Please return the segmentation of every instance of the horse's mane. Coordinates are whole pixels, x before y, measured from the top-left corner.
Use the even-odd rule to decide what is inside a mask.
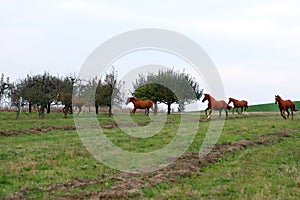
[[[216,99],[209,94],[205,94],[208,96],[209,100],[215,100],[216,102]]]

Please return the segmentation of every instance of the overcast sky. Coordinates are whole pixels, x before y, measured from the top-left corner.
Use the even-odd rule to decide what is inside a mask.
[[[30,0],[26,1],[0,1],[0,71],[13,79],[24,77],[28,74],[37,74],[46,71],[54,74],[65,75],[79,71],[84,61],[95,48],[111,37],[127,31],[143,28],[160,28],[172,30],[185,35],[199,44],[206,52],[213,61],[221,76],[225,90],[226,97],[235,97],[249,100],[250,104],[273,102],[275,94],[280,94],[284,98],[300,101],[300,1],[227,1],[181,1],[177,0],[153,1],[57,1],[53,0],[39,1]]]

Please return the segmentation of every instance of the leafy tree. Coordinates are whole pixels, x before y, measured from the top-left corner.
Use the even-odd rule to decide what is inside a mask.
[[[33,76],[27,75],[28,76],[24,79],[16,83],[12,99],[15,104],[17,104],[19,98],[22,97],[24,102],[28,102],[29,104],[29,110],[31,113],[31,105],[34,105],[39,106],[39,116],[43,118],[44,118],[44,111],[47,107],[47,111],[49,114],[50,110],[50,104],[55,100],[57,92],[57,87],[60,82],[61,81],[57,78],[45,72],[43,75],[37,75]]]
[[[72,100],[73,85],[77,82],[76,78],[69,76],[70,77],[65,77],[60,80],[57,86],[58,90],[56,96],[56,100],[62,103],[68,110],[64,110],[65,118],[68,112],[71,114],[73,113]]]
[[[119,105],[123,102],[124,98],[124,95],[122,91],[124,83],[121,83],[123,82],[117,80],[118,74],[117,76],[117,71],[113,68],[110,73],[106,74],[103,81],[99,80],[98,85],[96,91],[96,97],[95,101],[96,107],[96,113],[97,111],[98,105],[102,106],[106,106],[110,109],[108,113],[110,117],[112,114],[112,105]]]
[[[146,78],[140,74],[139,78],[133,86],[135,90],[133,94],[138,98],[142,99],[146,98],[155,101],[164,103],[167,105],[168,109],[167,113],[170,114],[171,110],[171,106],[173,103],[177,103],[183,108],[185,104],[190,103],[201,98],[203,90],[201,90],[199,84],[191,77],[183,72],[182,73],[176,72],[172,69],[168,70],[159,70],[158,74],[152,74],[154,73],[148,74]]]

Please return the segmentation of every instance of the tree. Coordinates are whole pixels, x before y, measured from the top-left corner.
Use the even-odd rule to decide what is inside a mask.
[[[190,103],[201,98],[203,90],[201,90],[199,84],[195,81],[196,80],[183,72],[182,73],[176,72],[172,69],[168,70],[159,70],[158,74],[148,74],[146,78],[140,74],[139,78],[133,86],[135,90],[133,94],[136,97],[141,99],[146,98],[154,101],[161,102],[166,104],[168,108],[166,113],[170,114],[171,110],[171,105],[174,103],[178,103],[183,108],[185,104]]]
[[[96,97],[95,101],[96,107],[96,113],[97,111],[98,105],[103,106],[108,106],[109,110],[108,113],[110,117],[112,114],[112,105],[116,105],[116,106],[122,103],[124,98],[123,96],[123,92],[122,91],[124,83],[121,83],[123,82],[117,80],[118,74],[117,76],[117,71],[113,68],[110,73],[106,74],[103,81],[99,80],[96,91]]]
[[[71,77],[66,77],[61,79],[58,84],[57,86],[58,90],[56,96],[56,100],[60,102],[64,105],[63,111],[64,115],[64,118],[67,118],[67,114],[69,113],[72,114],[73,112],[72,99],[73,85],[77,82],[76,78],[69,76]]]
[[[24,79],[16,83],[13,95],[13,102],[16,104],[21,96],[22,97],[24,102],[27,102],[29,105],[29,110],[31,113],[31,105],[34,105],[39,106],[39,117],[45,118],[44,117],[44,111],[47,107],[47,111],[49,114],[50,110],[50,104],[55,100],[57,93],[57,87],[60,81],[59,79],[45,72],[43,75],[37,75],[33,76],[27,75],[28,76]]]

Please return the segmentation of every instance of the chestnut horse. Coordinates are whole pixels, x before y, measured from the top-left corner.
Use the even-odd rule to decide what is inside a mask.
[[[73,98],[72,100],[72,94],[68,93],[63,94],[59,93],[57,95],[57,100],[61,101],[64,105],[63,112],[64,114],[64,118],[67,118],[67,113],[72,114],[73,111],[72,106],[76,106],[79,109],[77,114],[75,115],[78,116],[81,111],[84,104],[84,100],[80,98]]]
[[[228,104],[231,104],[229,103],[233,102],[234,106],[232,113],[234,114],[234,110],[236,109],[236,111],[238,114],[242,114],[243,110],[243,108],[245,112],[248,107],[249,109],[248,104],[249,103],[245,100],[240,100],[242,101],[233,98],[229,98]],[[241,108],[241,112],[238,111],[239,108]]]
[[[204,103],[207,99],[208,101],[208,106],[205,111],[205,113],[208,119],[209,117],[210,119],[211,114],[213,110],[218,110],[219,112],[219,117],[220,119],[221,115],[222,110],[225,110],[226,114],[226,117],[228,117],[228,111],[226,111],[231,109],[231,105],[230,107],[224,100],[219,101],[215,100],[212,96],[208,94],[204,94],[204,97],[202,101]],[[209,115],[207,115],[207,111],[210,110]]]
[[[285,119],[289,118],[289,116],[290,114],[288,109],[290,108],[291,110],[292,120],[293,118],[293,111],[297,111],[295,107],[295,104],[290,100],[283,100],[279,95],[275,95],[275,104],[279,103],[278,104],[278,106],[280,110],[281,116]],[[288,114],[286,118],[285,112],[289,113]]]
[[[145,109],[145,115],[149,115],[149,109],[152,108],[150,109],[154,110],[153,107],[154,102],[150,100],[140,100],[134,97],[129,97],[128,99],[127,97],[126,105],[131,102],[134,104],[134,108],[130,113],[134,114],[135,113],[137,109]]]

